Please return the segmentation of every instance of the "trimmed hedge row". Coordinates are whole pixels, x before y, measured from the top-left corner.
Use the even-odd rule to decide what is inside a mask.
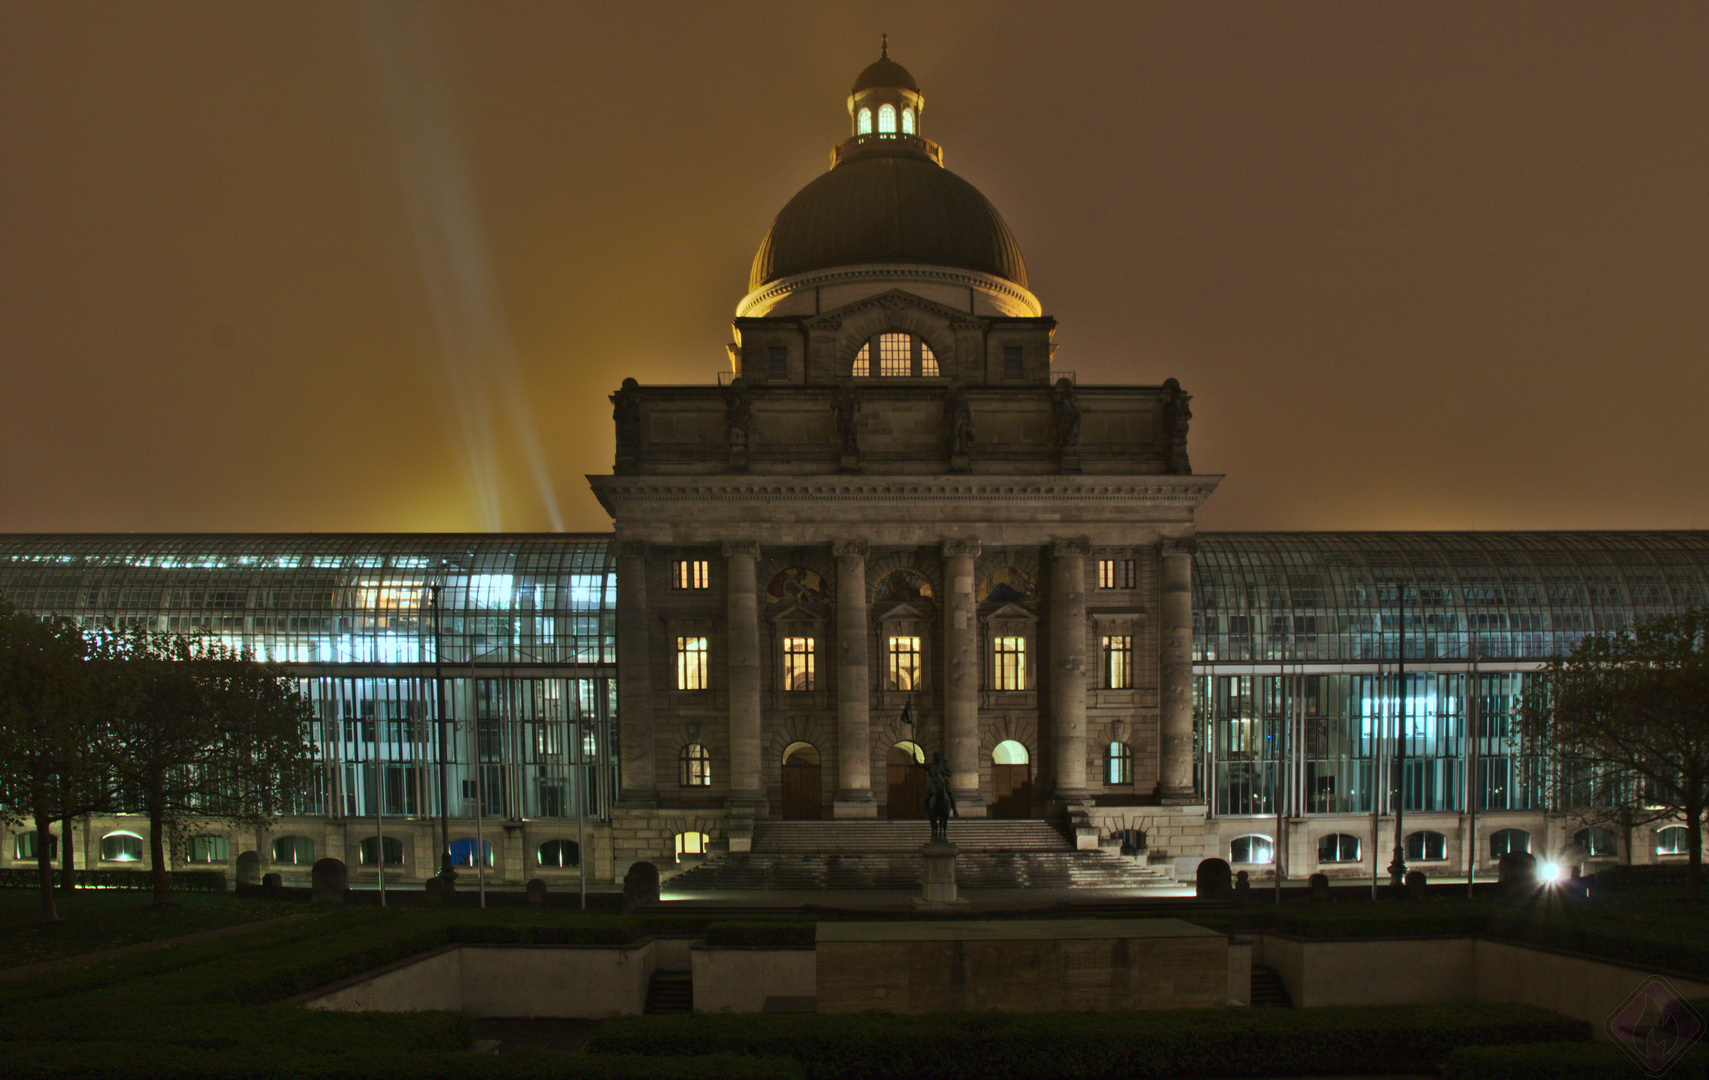
[[[78,888],[133,890],[151,890],[153,886],[152,873],[144,870],[78,869],[73,871]],[[212,870],[174,870],[167,874],[173,891],[196,892],[223,892],[227,889],[224,872]],[[23,868],[14,866],[0,869],[0,888],[40,888],[39,871],[35,867]],[[54,878],[56,889],[60,878],[60,871],[55,867]]]
[[[1443,1070],[1444,1080],[1536,1080],[1540,1076],[1555,1080],[1637,1080],[1648,1076],[1622,1048],[1611,1043],[1518,1045],[1458,1048],[1449,1056]],[[1688,1052],[1665,1073],[1669,1080],[1703,1080],[1709,1076],[1709,1054],[1700,1046]]]
[[[874,1013],[842,1015],[657,1016],[606,1021],[589,1039],[587,1051],[662,1058],[718,1052],[760,1057],[791,1055],[801,1064],[806,1080],[857,1080],[930,1076],[944,1080],[1064,1080],[1076,1078],[1251,1077],[1298,1073],[1351,1075],[1369,1072],[1376,1061],[1388,1072],[1428,1071],[1459,1047],[1496,1044],[1589,1041],[1591,1025],[1530,1006],[1440,1005],[1294,1010],[1180,1010],[1128,1013],[940,1013],[913,1017]]]

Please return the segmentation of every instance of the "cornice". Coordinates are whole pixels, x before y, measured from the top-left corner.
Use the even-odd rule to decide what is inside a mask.
[[[806,272],[772,281],[746,295],[738,304],[735,314],[737,318],[754,317],[754,309],[765,307],[794,292],[821,286],[888,280],[909,280],[978,288],[990,293],[1006,297],[1036,317],[1042,316],[1042,306],[1030,290],[1006,279],[975,271],[950,267],[899,263],[844,266]]]
[[[899,477],[860,476],[786,477],[725,474],[689,478],[626,474],[588,477],[602,501],[681,503],[706,502],[926,504],[988,502],[1046,505],[1068,501],[1142,505],[1197,506],[1214,491],[1222,475],[1156,475],[1110,478],[1080,474],[1013,478],[967,476]]]

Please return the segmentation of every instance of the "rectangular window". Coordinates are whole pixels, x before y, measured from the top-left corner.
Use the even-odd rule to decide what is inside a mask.
[[[886,688],[892,690],[916,690],[920,665],[920,638],[916,636],[893,636],[888,639],[888,674]]]
[[[673,562],[672,577],[672,585],[673,589],[700,590],[709,588],[709,562],[705,560],[678,560]]]
[[[1126,559],[1120,561],[1120,588],[1127,589],[1132,589],[1136,587],[1136,565],[1134,559]]]
[[[708,688],[708,645],[706,637],[677,637],[677,690],[703,690]]]
[[[1020,380],[1023,376],[1023,370],[1022,349],[1018,346],[1005,346],[1003,352],[1003,379],[1008,380]]]
[[[1131,663],[1131,637],[1127,635],[1108,635],[1101,638],[1101,665],[1104,689],[1130,689],[1132,685]]]
[[[784,689],[790,691],[810,691],[814,689],[814,663],[815,639],[808,637],[786,637],[783,642],[784,676]]]
[[[999,637],[995,639],[995,654],[994,689],[1006,691],[1020,691],[1026,689],[1025,675],[1026,663],[1026,640],[1023,636]]]
[[[908,376],[912,375],[912,338],[906,333],[886,333],[879,336],[879,349],[880,375],[885,377]]]
[[[768,381],[788,381],[788,347],[772,346],[769,348]]]
[[[1112,559],[1098,559],[1097,564],[1097,588],[1102,589],[1111,589],[1116,588],[1116,561]]]

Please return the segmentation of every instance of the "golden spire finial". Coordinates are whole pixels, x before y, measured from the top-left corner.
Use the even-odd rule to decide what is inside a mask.
[[[881,59],[887,59],[887,34],[881,34]]]

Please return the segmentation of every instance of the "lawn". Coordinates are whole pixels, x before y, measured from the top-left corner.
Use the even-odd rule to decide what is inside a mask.
[[[0,932],[7,944],[0,958],[0,968],[27,965],[308,912],[309,908],[301,904],[237,898],[229,893],[175,893],[171,906],[155,908],[151,891],[82,889],[70,894],[56,894],[62,921],[48,924],[40,921],[40,893],[34,889],[0,888]]]

